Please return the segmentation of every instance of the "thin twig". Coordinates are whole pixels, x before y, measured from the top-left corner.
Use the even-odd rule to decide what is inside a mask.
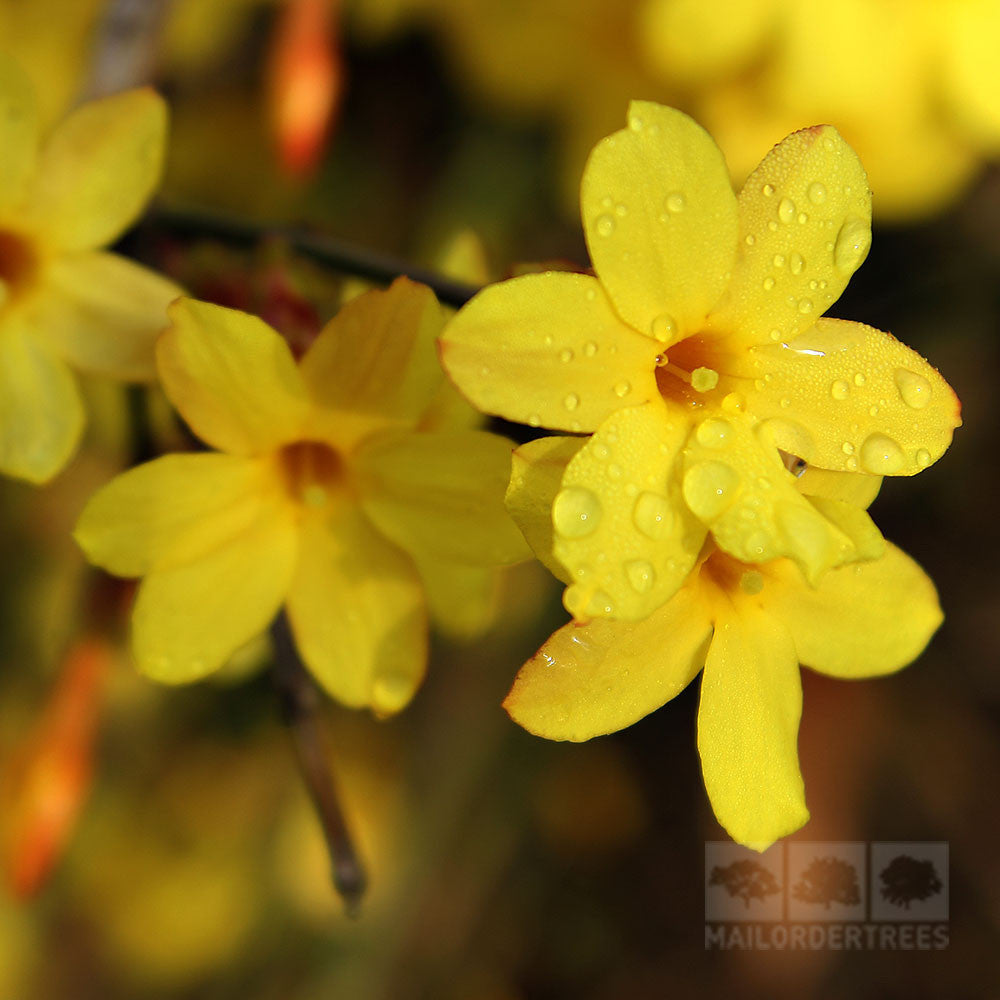
[[[326,747],[318,717],[319,694],[298,655],[286,615],[282,612],[271,627],[275,658],[273,677],[282,702],[284,718],[292,735],[299,766],[322,826],[331,862],[332,880],[349,916],[357,916],[367,885],[367,876],[354,844],[340,802],[334,777],[330,769]]]
[[[268,227],[228,216],[160,207],[149,217],[149,224],[157,230],[185,239],[210,239],[237,246],[252,247],[266,240],[280,240],[298,253],[334,270],[386,285],[401,275],[431,287],[442,303],[457,308],[461,307],[480,290],[477,286],[462,282],[331,236],[316,234],[298,227]]]

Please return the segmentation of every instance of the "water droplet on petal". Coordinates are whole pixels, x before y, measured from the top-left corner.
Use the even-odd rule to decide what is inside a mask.
[[[655,569],[649,562],[639,559],[626,563],[624,569],[630,586],[639,594],[649,592],[655,582]]]
[[[533,414],[529,414],[527,422],[530,426],[535,427],[540,426],[541,420],[540,416],[536,413],[531,413]]]
[[[799,313],[805,315],[813,311],[813,304],[812,299],[804,298],[798,301],[798,309]]]
[[[572,361],[574,357],[574,352],[568,348],[564,348],[560,353],[559,358],[562,363],[568,363]]]
[[[894,378],[901,398],[906,405],[914,409],[922,409],[929,403],[932,393],[931,383],[923,376],[903,368],[897,368],[894,374]]]
[[[921,468],[925,468],[931,464],[931,456],[929,451],[925,449],[919,449],[916,453],[915,458],[917,463]]]
[[[866,381],[866,379],[863,373],[858,372],[854,375],[853,380],[856,386],[860,387],[864,385]]]
[[[851,273],[861,264],[867,255],[871,245],[871,228],[869,223],[859,217],[849,217],[841,228],[836,239],[833,253],[835,266],[841,271]]]
[[[655,340],[666,343],[673,340],[676,335],[676,324],[673,318],[667,314],[662,314],[654,318],[651,325],[651,333]]]
[[[579,487],[566,487],[555,496],[552,512],[553,524],[557,532],[567,538],[581,538],[591,534],[596,528],[600,520],[602,512],[600,501],[590,490]]]
[[[848,383],[842,379],[838,379],[831,383],[830,392],[832,398],[841,401],[847,399],[850,391]]]
[[[678,213],[684,210],[686,203],[685,196],[680,192],[673,192],[666,197],[665,204],[668,211],[672,213]]]
[[[608,237],[612,235],[616,226],[615,219],[610,215],[605,214],[598,217],[595,224],[596,230],[599,235],[604,237]]]
[[[746,404],[744,397],[737,393],[733,392],[726,395],[722,401],[722,408],[728,412],[742,412]]]
[[[768,276],[763,280],[762,285],[764,290],[768,291],[772,290],[775,286],[776,280],[773,276]]]
[[[564,405],[567,410],[572,411],[578,407],[580,401],[578,395],[571,393],[564,398]]]
[[[696,516],[706,520],[712,520],[728,509],[735,500],[737,490],[741,482],[739,474],[729,465],[718,461],[706,461],[698,464],[688,470],[683,479],[683,495],[689,507]]]
[[[796,211],[796,205],[787,197],[781,199],[778,208],[778,216],[781,222],[786,223],[791,223],[795,217]]]
[[[899,444],[891,438],[881,433],[875,433],[868,436],[861,445],[860,454],[861,465],[867,472],[880,475],[891,475],[900,471],[905,466],[905,456]]]
[[[789,266],[792,273],[796,275],[801,274],[804,268],[804,258],[798,253],[793,253],[790,258]]]
[[[637,529],[652,540],[663,540],[672,534],[675,521],[674,516],[670,503],[666,497],[650,491],[641,493],[633,508],[632,519]]]
[[[755,237],[752,233],[745,236],[745,242],[747,246],[753,246],[755,243]]]
[[[775,192],[775,188],[769,183],[762,186],[762,192],[765,197],[771,197]]]
[[[621,381],[614,386],[614,394],[620,398],[623,398],[629,394],[631,390],[631,384],[627,381]]]
[[[807,195],[810,201],[815,205],[819,205],[825,202],[827,195],[826,187],[820,182],[814,182],[809,187],[807,191]]]
[[[587,357],[593,357],[598,352],[598,346],[596,342],[588,341],[584,346],[584,352]]]
[[[704,421],[697,427],[696,434],[697,440],[702,446],[712,448],[720,448],[726,446],[732,438],[732,427],[726,420],[712,418]]]

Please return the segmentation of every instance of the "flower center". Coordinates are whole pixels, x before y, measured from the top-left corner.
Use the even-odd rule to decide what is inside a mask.
[[[278,454],[279,467],[288,493],[292,499],[308,507],[323,507],[328,503],[334,493],[343,487],[345,480],[345,469],[342,457],[326,443],[311,441],[301,441],[283,447]]]
[[[708,339],[696,335],[679,342],[657,357],[656,381],[660,392],[664,398],[680,404],[692,407],[702,407],[717,387],[720,379],[721,359],[714,344]]]
[[[20,298],[34,282],[38,269],[38,258],[32,245],[22,235],[6,230],[0,229],[0,309]]]

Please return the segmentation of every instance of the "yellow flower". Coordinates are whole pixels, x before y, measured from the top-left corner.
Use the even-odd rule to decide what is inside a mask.
[[[150,90],[137,90],[85,104],[70,115],[41,144],[33,91],[16,65],[0,57],[0,472],[38,482],[51,478],[68,462],[83,429],[83,411],[72,367],[129,380],[150,379],[154,376],[153,342],[165,321],[165,306],[180,293],[170,281],[120,256],[100,251],[137,218],[158,182],[164,152],[167,116],[165,102]]]
[[[759,850],[802,826],[808,818],[796,748],[802,699],[798,663],[834,677],[853,679],[890,673],[918,657],[943,618],[933,585],[920,568],[899,549],[870,537],[865,553],[874,559],[834,569],[812,588],[792,561],[781,559],[755,565],[735,559],[708,543],[684,586],[648,619],[634,623],[598,619],[586,625],[569,624],[556,631],[519,673],[504,705],[513,719],[532,733],[551,739],[581,741],[628,727],[685,689],[703,667],[697,740],[706,788],[717,818],[735,840]],[[508,507],[538,553],[551,555],[552,528],[538,499],[559,490],[560,472],[578,443],[567,437],[533,441],[516,451]],[[860,514],[878,491],[878,477],[810,470],[799,480],[803,490],[826,503],[843,503]]]
[[[674,110],[639,101],[630,107],[629,127],[600,142],[590,156],[581,185],[582,216],[596,276],[554,272],[524,276],[486,288],[450,322],[442,339],[442,362],[463,393],[482,410],[518,421],[592,435],[568,464],[551,515],[556,527],[555,557],[571,576],[564,603],[578,621],[600,616],[639,621],[672,597],[694,566],[708,530],[723,551],[748,564],[788,556],[814,585],[828,569],[863,557],[864,541],[876,531],[866,514],[834,500],[808,499],[797,489],[789,455],[824,470],[910,476],[937,460],[959,422],[957,398],[935,369],[890,335],[854,322],[819,317],[837,299],[870,246],[870,193],[860,161],[831,126],[819,126],[792,134],[769,153],[735,198],[721,153],[696,122]]]
[[[503,438],[468,428],[467,416],[447,403],[449,388],[435,358],[434,343],[444,319],[431,290],[401,278],[387,291],[368,292],[343,307],[297,364],[284,339],[259,319],[237,311],[182,298],[170,308],[171,325],[157,343],[158,370],[166,393],[194,432],[216,452],[165,456],[120,475],[92,498],[79,520],[75,536],[91,561],[120,576],[143,577],[133,615],[132,651],[141,672],[169,684],[193,681],[221,667],[236,650],[266,629],[284,604],[302,660],[332,695],[351,707],[370,706],[385,715],[406,705],[423,676],[426,663],[427,602],[440,616],[461,618],[467,594],[493,566],[527,556],[523,540],[504,510],[502,496],[510,465],[510,446]]]

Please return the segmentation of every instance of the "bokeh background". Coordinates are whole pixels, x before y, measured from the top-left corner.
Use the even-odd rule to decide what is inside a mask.
[[[0,843],[0,997],[17,1000],[149,998],[415,1000],[623,1000],[668,997],[995,997],[1000,986],[1000,796],[1000,611],[997,387],[1000,374],[1000,3],[989,0],[701,0],[0,0],[0,44],[33,76],[50,121],[82,97],[151,81],[170,99],[173,122],[168,168],[158,203],[119,249],[172,275],[197,296],[258,312],[291,337],[309,335],[353,286],[349,276],[307,261],[271,231],[290,224],[476,282],[546,263],[587,265],[574,197],[587,150],[622,123],[629,98],[659,99],[692,113],[718,138],[737,182],[789,130],[830,121],[857,147],[874,187],[875,233],[871,254],[831,313],[890,330],[937,365],[961,396],[965,422],[945,458],[915,479],[887,482],[872,511],[886,536],[913,554],[938,584],[947,620],[920,660],[896,677],[848,684],[805,672],[800,751],[812,819],[796,840],[947,840],[951,848],[950,946],[941,952],[705,952],[703,842],[722,839],[702,789],[695,740],[697,685],[628,731],[584,745],[549,744],[520,731],[499,708],[517,667],[564,618],[556,584],[536,565],[510,570],[498,590],[495,627],[475,643],[436,642],[428,680],[407,712],[386,723],[327,704],[323,710],[333,767],[372,879],[360,919],[348,920],[330,886],[325,850],[280,719],[265,646],[250,650],[220,678],[186,689],[161,689],[135,675],[123,643],[129,591],[86,568],[68,533],[88,495],[121,467],[186,441],[160,395],[89,382],[90,434],[76,462],[45,490],[0,482]],[[197,219],[222,215],[259,226],[262,238],[249,248],[198,236]]]

